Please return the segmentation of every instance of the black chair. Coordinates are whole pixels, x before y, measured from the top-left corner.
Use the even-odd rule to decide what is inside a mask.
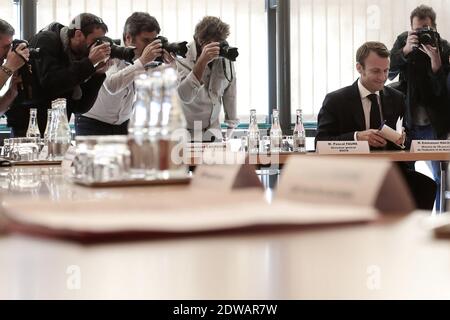
[[[432,211],[434,206],[435,198],[436,200],[437,185],[435,181],[427,176],[416,171],[402,168],[402,172],[409,187],[412,195],[416,203],[417,209],[424,210]]]

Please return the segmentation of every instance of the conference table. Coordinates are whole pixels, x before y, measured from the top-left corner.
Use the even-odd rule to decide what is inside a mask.
[[[436,239],[431,228],[448,218],[444,216],[433,216],[426,212],[415,212],[411,214],[381,215],[375,222],[323,227],[298,228],[192,236],[87,245],[51,238],[45,238],[13,233],[0,235],[0,299],[450,299],[450,275],[448,271],[450,264],[449,241]],[[76,185],[64,178],[60,166],[18,167],[0,168],[0,197],[5,201],[12,200],[45,199],[59,203],[85,199],[101,204],[113,199],[128,200],[129,196],[156,197],[184,186],[113,188],[88,188]]]

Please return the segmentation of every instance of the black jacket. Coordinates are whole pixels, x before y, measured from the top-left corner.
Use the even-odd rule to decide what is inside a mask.
[[[352,85],[328,94],[325,98],[321,109],[318,116],[318,125],[316,141],[353,141],[355,131],[366,131],[364,112],[358,86],[358,80]],[[389,127],[395,129],[398,118],[404,116],[405,108],[405,101],[404,96],[401,92],[389,87],[385,87],[380,94],[382,107],[383,117]],[[388,144],[388,149],[399,149],[393,144]]]
[[[410,125],[412,125],[411,116],[412,111],[419,103],[425,107],[430,121],[438,136],[443,138],[450,130],[450,106],[447,99],[446,78],[449,68],[449,64],[450,44],[445,40],[441,39],[441,56],[443,67],[439,70],[437,74],[433,74],[431,67],[431,62],[429,57],[418,49],[414,51],[405,58],[403,54],[403,48],[406,44],[408,32],[403,32],[397,39],[391,51],[391,62],[389,76],[391,80],[395,79],[400,74],[399,81],[395,87],[406,95],[406,117]]]
[[[39,48],[40,52],[36,58],[30,59],[32,68],[32,74],[25,85],[25,90],[20,92],[12,107],[7,113],[8,125],[18,131],[27,129],[29,118],[29,108],[33,107],[38,109],[38,123],[42,135],[45,130],[47,118],[47,109],[51,108],[51,101],[58,98],[67,98],[67,110],[69,120],[72,113],[85,113],[92,107],[96,100],[100,88],[106,76],[95,74],[95,69],[91,62],[87,57],[77,60],[71,60],[64,47],[60,32],[62,25],[57,24],[56,30],[42,31],[31,38],[30,43],[30,47],[35,48]],[[73,97],[74,92],[78,86],[81,90],[81,98]]]

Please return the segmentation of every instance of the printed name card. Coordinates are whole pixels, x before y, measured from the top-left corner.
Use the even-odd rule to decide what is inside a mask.
[[[262,189],[262,185],[255,171],[255,167],[253,165],[204,165],[197,167],[194,173],[194,177],[191,184],[191,188],[196,189],[202,189],[213,190],[217,192],[229,192],[235,189],[250,188],[258,188]]]
[[[317,144],[317,152],[324,155],[343,154],[366,154],[370,153],[369,145],[367,141],[318,141]]]
[[[197,143],[193,142],[195,143],[189,143],[185,145],[185,151],[189,153],[196,153],[205,151],[205,149],[212,150],[224,150],[228,147],[227,146],[226,144],[221,142],[217,143],[200,143],[202,142]]]
[[[409,212],[415,209],[414,203],[405,181],[396,167],[386,160],[375,160],[355,158],[329,157],[324,158],[290,157],[283,171],[277,197],[289,200],[319,204],[371,207],[383,212]]]
[[[450,140],[414,140],[413,142],[412,140],[411,148],[410,152],[434,153],[446,153],[450,152]]]

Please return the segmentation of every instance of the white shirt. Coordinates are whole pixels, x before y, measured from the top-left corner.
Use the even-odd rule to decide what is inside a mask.
[[[361,82],[360,78],[358,81],[358,86],[362,104],[363,108],[365,121],[366,129],[367,130],[371,129],[370,128],[370,113],[372,104],[370,99],[367,97],[373,93],[365,88]],[[380,92],[378,91],[373,94],[377,95],[378,104],[380,107],[380,113],[381,121],[383,121],[382,105],[381,104]],[[357,141],[356,135],[357,133],[356,131],[354,135],[354,140]]]
[[[134,78],[137,72],[146,71],[140,60],[136,60],[133,65],[117,59],[113,59],[113,64],[106,73],[106,78],[100,90],[96,101],[91,109],[83,115],[103,122],[115,125],[119,125],[130,119],[132,112],[132,108],[135,96],[134,82]]]

